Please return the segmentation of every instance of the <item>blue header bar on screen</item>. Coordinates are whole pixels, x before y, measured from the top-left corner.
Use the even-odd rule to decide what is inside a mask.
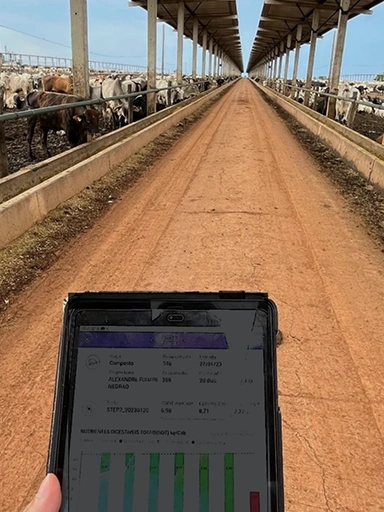
[[[221,333],[180,332],[92,332],[81,331],[79,334],[79,348],[134,348],[138,349],[143,348],[178,349],[208,349],[212,350],[217,349],[228,349],[228,345],[225,334]]]

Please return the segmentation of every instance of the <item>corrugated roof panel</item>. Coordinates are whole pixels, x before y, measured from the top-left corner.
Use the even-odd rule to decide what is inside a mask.
[[[198,42],[202,45],[202,33],[205,28],[208,33],[208,40],[213,36],[214,43],[218,45],[241,71],[243,71],[243,59],[242,54],[237,11],[236,0],[206,0],[196,1],[184,0],[185,6],[185,24],[184,33],[188,38],[192,39],[193,35],[193,27],[194,19],[197,18],[200,26]],[[158,0],[158,18],[177,29],[177,22],[178,0]],[[130,4],[140,6],[146,9],[147,5],[147,0],[132,0]]]
[[[318,2],[311,0],[266,0],[264,3],[258,27],[247,67],[247,72],[251,71],[278,45],[284,40],[286,40],[286,36],[290,33],[294,36],[298,25],[303,25],[302,43],[307,43],[310,41],[311,29],[311,17],[314,10],[319,8],[320,14],[320,21],[318,35],[322,35],[337,27],[338,22],[339,8],[335,0],[322,0]],[[349,18],[352,18],[380,4],[384,0],[358,0],[353,2]],[[295,38],[292,39],[294,45]]]

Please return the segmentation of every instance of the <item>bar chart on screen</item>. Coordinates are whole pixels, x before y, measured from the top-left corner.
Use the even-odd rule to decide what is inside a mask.
[[[250,453],[135,453],[88,453],[83,452],[81,456],[78,476],[79,480],[79,492],[76,499],[78,511],[101,512],[255,512],[261,512],[259,489],[255,489],[254,474],[250,469],[255,461],[256,454]]]

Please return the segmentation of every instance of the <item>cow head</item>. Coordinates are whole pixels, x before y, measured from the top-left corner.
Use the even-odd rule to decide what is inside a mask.
[[[179,87],[173,90],[172,91],[172,104],[175,104],[183,101],[184,99],[184,89]]]
[[[128,112],[126,108],[120,105],[120,106],[115,107],[113,110],[113,115],[115,123],[119,128],[127,125],[128,123]]]
[[[99,130],[99,120],[100,114],[98,110],[94,108],[87,108],[82,114],[74,115],[72,119],[73,119],[76,130],[78,134],[79,143],[87,142],[88,135],[95,135]]]

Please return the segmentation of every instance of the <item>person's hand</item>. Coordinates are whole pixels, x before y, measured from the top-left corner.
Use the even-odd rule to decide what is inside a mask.
[[[27,507],[24,512],[59,512],[60,507],[61,503],[61,490],[59,482],[56,476],[52,474],[48,474],[43,481],[37,493],[31,503]]]

